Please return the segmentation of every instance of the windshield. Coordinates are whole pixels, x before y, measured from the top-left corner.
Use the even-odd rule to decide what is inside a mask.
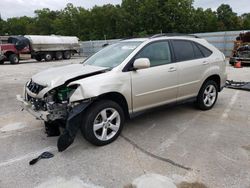
[[[116,44],[106,47],[102,50],[98,52],[92,56],[84,62],[84,65],[91,65],[98,66],[102,67],[113,68],[117,66],[123,62],[134,50],[134,49],[138,47],[142,42],[138,41],[134,42],[130,41],[131,42],[120,42]]]

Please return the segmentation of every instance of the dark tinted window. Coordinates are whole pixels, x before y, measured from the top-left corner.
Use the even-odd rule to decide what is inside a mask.
[[[200,59],[198,58],[203,58],[204,56],[200,49],[197,47],[197,44],[196,46],[194,42],[193,44],[193,48],[195,56],[195,58]]]
[[[157,42],[150,44],[143,49],[138,55],[137,53],[136,59],[141,58],[148,58],[150,61],[151,67],[166,64],[171,63],[171,55],[169,45],[170,44],[166,41],[160,41],[162,42]]]
[[[210,50],[203,46],[197,43],[194,44],[197,45],[197,46],[201,51],[205,57],[207,57],[211,55],[212,53]]]
[[[195,56],[193,47],[192,42],[179,40],[174,40],[173,42],[173,46],[176,57],[176,60],[177,62],[182,61],[188,60],[195,59]]]

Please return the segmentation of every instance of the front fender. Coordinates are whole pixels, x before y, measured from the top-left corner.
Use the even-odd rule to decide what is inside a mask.
[[[98,75],[75,81],[69,84],[68,86],[77,85],[78,85],[78,87],[71,96],[70,98],[70,102],[74,102],[97,97],[106,93],[115,92],[119,93],[124,96],[127,102],[129,109],[131,109],[131,86],[130,73],[128,72],[110,73],[110,74],[108,73],[102,75]]]

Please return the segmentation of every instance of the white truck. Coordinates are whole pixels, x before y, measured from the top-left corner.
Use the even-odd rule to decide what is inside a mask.
[[[49,61],[53,59],[54,58],[57,60],[66,59],[70,59],[72,54],[79,53],[80,46],[78,41],[80,40],[77,37],[73,36],[59,36],[53,35],[49,36],[33,35],[25,35],[24,37],[28,39],[29,39],[31,52],[32,57],[38,61],[40,61],[45,58],[45,61]]]
[[[39,61],[45,60],[46,61],[50,61],[54,59],[58,60],[65,59],[70,59],[72,55],[79,52],[80,47],[78,38],[74,36],[60,36],[52,35],[48,36],[42,35],[27,35],[23,36],[12,36],[8,38],[8,43],[0,45],[1,53],[0,60],[0,64],[3,64],[4,62],[9,60],[13,64],[19,63],[20,55],[23,54],[31,54],[31,58],[33,58]]]

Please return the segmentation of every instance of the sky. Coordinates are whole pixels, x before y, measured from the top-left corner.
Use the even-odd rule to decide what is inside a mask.
[[[58,10],[63,9],[66,5],[67,3],[71,3],[75,6],[82,6],[86,8],[90,8],[94,6],[95,5],[101,5],[110,3],[111,4],[120,4],[122,0],[0,0],[0,13],[2,18],[5,19],[13,17],[28,16],[34,16],[34,10],[45,8],[48,8],[52,10]],[[207,8],[211,8],[215,11],[220,4],[224,3],[225,4],[229,4],[233,9],[233,11],[238,13],[239,14],[250,12],[250,9],[249,0],[237,0],[239,1],[233,0],[194,0],[194,6],[197,7]]]

